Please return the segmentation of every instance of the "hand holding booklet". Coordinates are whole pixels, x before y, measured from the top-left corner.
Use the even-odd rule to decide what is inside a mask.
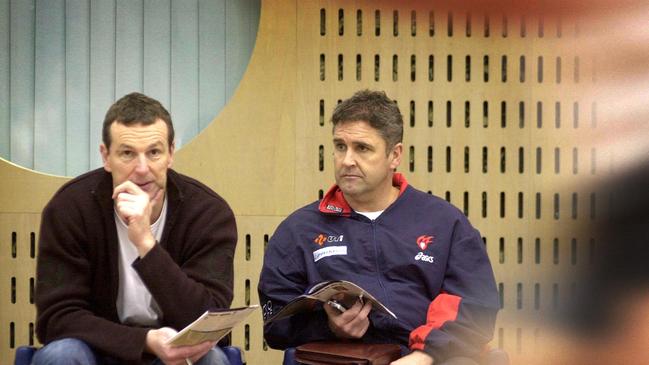
[[[396,315],[364,289],[351,282],[343,280],[334,280],[319,283],[314,286],[306,293],[295,298],[289,302],[278,312],[265,319],[266,323],[288,317],[296,313],[311,311],[317,302],[328,303],[333,297],[342,297],[331,304],[337,308],[339,303],[343,309],[351,307],[358,299],[362,302],[371,302],[373,309],[393,317],[397,319]]]
[[[218,341],[231,331],[233,327],[244,319],[259,306],[257,305],[251,305],[253,306],[212,311],[207,311],[192,323],[187,326],[166,342],[174,346],[179,346],[192,345],[208,341]]]

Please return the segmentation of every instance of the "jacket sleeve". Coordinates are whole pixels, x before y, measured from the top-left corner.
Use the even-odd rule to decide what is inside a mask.
[[[305,266],[299,256],[298,244],[295,239],[286,228],[286,224],[282,223],[269,241],[265,254],[258,287],[258,291],[264,319],[265,320],[281,310],[287,303],[296,297],[305,293],[309,289]],[[330,330],[328,326],[328,318],[321,305],[317,305],[313,311],[296,314],[290,317],[264,324],[264,337],[269,346],[276,349],[283,349],[318,340],[334,339],[335,335]]]
[[[235,217],[223,199],[198,195],[184,202],[183,207],[175,216],[176,222],[171,222],[174,233],[168,237],[168,241],[157,245],[142,258],[136,259],[132,265],[155,299],[163,314],[162,325],[180,330],[193,321],[207,310],[217,308],[229,308],[233,297],[233,260],[237,237]],[[173,251],[173,256],[168,251]]]
[[[499,307],[497,291],[493,272],[480,234],[462,216],[456,223],[452,237],[448,262],[441,293],[436,296],[429,305],[426,317],[426,323],[412,331],[410,335],[410,349],[421,350],[432,356],[436,363],[457,356],[477,357],[487,343],[491,340],[494,330],[496,315]]]
[[[112,354],[130,362],[140,361],[145,344],[147,329],[126,326],[95,315],[93,311],[91,281],[92,272],[89,259],[86,233],[80,222],[84,222],[80,212],[74,205],[56,198],[44,208],[40,229],[37,265],[36,305],[37,309],[37,334],[40,341],[45,344],[63,338],[76,338],[84,341],[102,352]]]

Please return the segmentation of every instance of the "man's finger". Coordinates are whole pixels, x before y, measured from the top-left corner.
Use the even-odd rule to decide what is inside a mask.
[[[210,349],[214,347],[216,343],[212,341],[206,341],[199,344],[192,346],[190,346],[191,350],[191,355],[186,357],[189,358],[193,363],[197,362],[210,351]]]
[[[323,307],[329,318],[335,318],[341,315],[342,313],[328,304],[324,303]]]
[[[132,209],[127,207],[125,208],[119,208],[117,209],[118,213],[120,216],[125,222],[128,225],[129,222],[131,217],[132,217],[137,213]]]
[[[133,194],[138,194],[143,193],[143,190],[138,186],[134,183],[128,180],[115,187],[113,193],[112,197],[114,200],[116,196],[120,193],[125,192]]]
[[[354,318],[349,321],[350,324],[355,327],[361,325],[365,326],[364,322],[368,322],[368,315],[371,309],[371,305],[370,303],[366,303],[359,311],[355,316]]]
[[[208,353],[210,353],[209,352],[213,346],[211,346],[201,351],[195,355],[189,358],[194,363],[196,363]]]
[[[358,316],[364,306],[361,303],[357,301],[357,302],[345,311],[342,315],[344,315],[347,320],[347,321],[351,321],[354,318]]]
[[[363,306],[359,314],[360,315],[364,316],[362,317],[367,317],[372,308],[372,304],[370,302],[366,302]],[[359,301],[358,303],[360,303]]]
[[[191,358],[200,352],[196,349],[196,345],[193,346],[188,346],[168,347],[168,354],[169,358],[178,361],[184,361],[185,358]]]
[[[136,195],[129,193],[125,192],[121,192],[116,195],[115,200],[122,201],[135,201],[136,199]]]

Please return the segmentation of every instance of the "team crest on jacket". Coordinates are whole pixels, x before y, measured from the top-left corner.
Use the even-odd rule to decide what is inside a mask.
[[[433,243],[434,237],[435,236],[427,235],[422,235],[417,238],[416,243],[419,248],[423,251],[427,248],[429,244]]]

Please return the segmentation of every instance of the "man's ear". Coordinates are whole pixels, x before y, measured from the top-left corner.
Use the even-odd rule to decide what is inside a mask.
[[[393,171],[394,170],[400,165],[402,157],[403,151],[403,144],[400,142],[393,146],[393,147],[389,157],[391,159],[390,163],[390,167]]]
[[[105,144],[103,143],[101,144],[100,145],[100,153],[102,158],[104,170],[111,173],[112,169],[110,163],[108,159],[109,151]]]
[[[171,168],[173,163],[173,157],[175,150],[175,141],[174,144],[173,142],[169,148],[169,157],[168,168]]]

